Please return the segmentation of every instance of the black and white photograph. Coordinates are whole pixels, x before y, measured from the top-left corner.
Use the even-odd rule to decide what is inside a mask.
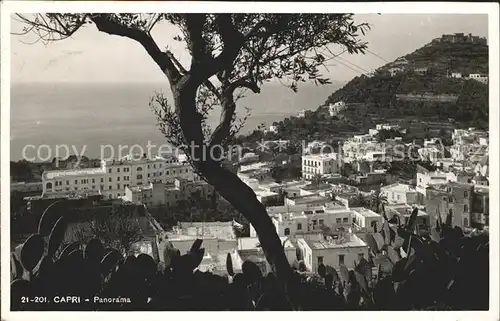
[[[498,65],[498,4],[446,3],[370,3],[367,7],[346,3],[277,3],[267,8],[264,3],[175,3],[35,1],[31,4],[2,3],[2,230],[2,320],[22,320],[19,311],[299,311],[445,311],[456,320],[498,320]]]

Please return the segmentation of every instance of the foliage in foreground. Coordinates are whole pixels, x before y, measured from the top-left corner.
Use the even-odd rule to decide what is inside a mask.
[[[60,249],[66,226],[65,218],[42,217],[38,233],[31,236],[25,243],[18,258],[14,253],[11,257],[11,310],[385,310],[440,309],[477,310],[488,309],[488,262],[489,245],[487,236],[466,237],[459,228],[451,228],[451,216],[444,223],[439,220],[427,239],[411,234],[417,213],[415,211],[404,226],[394,219],[386,219],[380,232],[367,235],[367,241],[374,255],[369,261],[362,259],[351,272],[342,264],[337,272],[332,266],[319,265],[317,276],[294,270],[288,285],[288,292],[284,293],[273,274],[263,275],[257,265],[249,261],[243,262],[242,273],[234,273],[233,264],[229,255],[226,263],[227,275],[223,276],[197,270],[205,252],[200,239],[194,242],[189,252],[183,255],[176,249],[168,246],[164,254],[165,262],[158,264],[148,254],[124,257],[117,250],[104,247],[99,239],[91,239],[83,249],[76,243],[67,245],[64,249]],[[56,296],[65,297],[69,295],[81,297],[79,304],[36,303],[23,303],[22,297],[45,297],[50,301]],[[118,298],[118,303],[103,303],[98,298]],[[378,275],[372,275],[372,265],[378,266]]]

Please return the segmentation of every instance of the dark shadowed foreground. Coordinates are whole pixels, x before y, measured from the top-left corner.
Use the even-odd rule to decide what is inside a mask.
[[[373,253],[368,261],[362,258],[351,272],[342,264],[337,272],[333,267],[320,265],[317,276],[304,271],[303,263],[295,268],[285,294],[273,274],[263,275],[257,265],[247,260],[243,265],[243,273],[234,274],[230,255],[227,261],[227,275],[223,276],[196,270],[204,255],[203,240],[196,240],[187,254],[182,255],[174,247],[167,247],[164,253],[165,264],[159,264],[147,254],[124,257],[118,250],[104,247],[99,239],[92,239],[84,246],[75,243],[59,248],[66,229],[65,218],[43,216],[40,222],[38,233],[33,235],[25,242],[19,255],[12,254],[11,310],[216,310],[457,310],[487,310],[489,302],[489,243],[487,235],[464,236],[460,228],[451,228],[451,217],[447,217],[446,222],[437,221],[428,239],[411,234],[417,211],[405,225],[385,218],[382,230],[374,236],[367,234],[367,241]],[[67,296],[77,297],[79,302],[63,303]],[[378,275],[372,275],[372,266],[377,266]]]

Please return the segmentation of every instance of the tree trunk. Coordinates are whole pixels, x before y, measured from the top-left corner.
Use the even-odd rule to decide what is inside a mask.
[[[261,246],[264,251],[266,258],[272,267],[277,277],[283,283],[287,283],[292,272],[291,268],[285,255],[281,241],[276,231],[275,227],[264,206],[257,198],[252,189],[239,179],[236,175],[214,163],[206,163],[207,167],[203,171],[208,182],[216,188],[220,195],[233,205],[250,222],[257,232]]]
[[[210,151],[204,150],[207,146],[204,141],[199,115],[196,108],[196,93],[201,82],[190,75],[186,75],[172,88],[176,110],[185,140],[189,144],[194,144],[195,148],[190,147],[188,153],[194,166],[215,189],[225,199],[239,211],[253,226],[258,234],[261,246],[269,263],[272,267],[280,283],[286,287],[292,273],[292,269],[288,263],[281,241],[271,220],[263,204],[258,201],[252,189],[243,182],[233,173],[225,169],[217,162],[210,158]]]

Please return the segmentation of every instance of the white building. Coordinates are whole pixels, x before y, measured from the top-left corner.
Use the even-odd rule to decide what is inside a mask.
[[[297,243],[302,253],[303,260],[308,270],[317,273],[319,264],[322,264],[331,266],[338,270],[340,265],[344,265],[349,269],[354,269],[356,263],[362,258],[368,259],[368,248],[367,244],[354,234],[347,232],[328,237],[325,240],[322,235],[315,240],[298,239]]]
[[[440,185],[445,184],[449,182],[457,182],[457,176],[452,172],[445,172],[438,170],[433,172],[427,172],[425,173],[417,172],[417,184],[416,188],[417,192],[423,195],[427,195],[425,189],[430,186],[436,185]]]
[[[387,198],[388,203],[395,204],[416,204],[418,201],[418,194],[415,188],[409,185],[405,184],[396,183],[391,185],[381,187],[381,194]]]
[[[180,201],[184,201],[192,197],[192,193],[199,193],[199,197],[202,199],[209,199],[213,194],[214,190],[213,186],[202,180],[198,180],[176,179],[173,183],[163,184],[162,188],[163,192],[154,190],[153,193],[153,198],[155,203],[170,206],[175,206],[176,203]]]
[[[325,154],[314,154],[306,155],[302,156],[302,178],[310,180],[316,175],[326,175],[339,173],[341,168],[342,163],[338,154],[336,153],[329,153]]]
[[[153,206],[153,183],[149,183],[148,185],[143,185],[131,187],[125,187],[125,194],[123,198],[126,201],[132,202],[138,204],[138,203],[143,204],[147,206]]]
[[[431,146],[420,148],[418,149],[418,153],[422,160],[428,160],[434,164],[437,164],[438,161],[444,158],[444,149],[437,146],[429,145]]]
[[[333,104],[329,104],[329,113],[331,117],[335,116],[347,108],[347,104],[345,102],[341,101],[340,101]]]
[[[452,72],[450,77],[452,78],[456,78],[458,79],[462,78],[462,74],[458,72]]]
[[[302,109],[304,110],[302,110],[298,113],[297,117],[301,118],[305,117],[306,113],[310,111],[308,110]]]
[[[404,70],[403,68],[396,67],[392,67],[394,68],[389,68],[388,71],[391,76],[392,77],[393,77],[405,71]]]
[[[105,197],[112,198],[117,198],[125,195],[125,187],[141,186],[156,182],[167,183],[173,182],[177,178],[194,180],[195,176],[189,163],[185,162],[180,162],[173,157],[164,158],[160,157],[148,158],[144,155],[143,157],[131,156],[124,157],[124,159],[101,162],[101,168],[95,168],[46,171],[42,174],[43,193],[51,193],[75,191],[100,191]]]

